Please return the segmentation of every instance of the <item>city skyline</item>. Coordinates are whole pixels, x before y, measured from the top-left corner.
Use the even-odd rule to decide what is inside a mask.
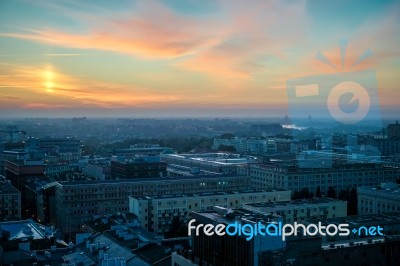
[[[368,69],[374,69],[377,77],[380,106],[383,118],[395,116],[399,110],[397,86],[400,78],[397,74],[400,64],[399,39],[400,19],[399,4],[394,1],[374,1],[366,3],[359,1],[255,1],[250,4],[239,1],[122,1],[117,4],[98,0],[95,5],[78,1],[32,2],[21,0],[0,2],[0,116],[183,116],[281,116],[288,113],[286,86],[287,80],[294,78]],[[338,41],[342,38],[349,39],[343,69]],[[319,50],[337,67],[332,67],[316,59]],[[364,52],[370,50],[374,54],[356,66],[351,67]]]

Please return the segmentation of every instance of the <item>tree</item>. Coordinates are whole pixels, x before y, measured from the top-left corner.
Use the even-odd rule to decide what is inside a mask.
[[[322,194],[320,186],[318,186],[316,190],[316,196],[317,198],[321,198],[322,196]]]
[[[236,152],[236,151],[235,147],[232,146],[220,145],[218,149],[219,151],[232,152],[232,153],[235,152]]]
[[[329,198],[333,198],[336,199],[336,191],[331,185],[328,189],[327,195]]]

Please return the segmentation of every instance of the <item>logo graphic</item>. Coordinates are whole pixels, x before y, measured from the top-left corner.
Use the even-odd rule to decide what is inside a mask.
[[[347,40],[344,39],[339,41],[341,54],[342,72],[291,79],[287,81],[287,91],[289,107],[289,115],[291,123],[298,127],[306,128],[310,121],[311,117],[321,121],[327,125],[345,126],[354,128],[356,127],[373,125],[375,129],[381,128],[381,120],[376,75],[373,70],[351,71],[344,71]],[[374,147],[359,146],[356,141],[350,141],[345,148],[352,152],[348,157],[355,158],[361,158],[365,161],[380,161],[380,151]],[[331,154],[327,152],[321,160],[315,160],[321,163],[308,165],[307,161],[315,155],[308,153],[299,155],[303,159],[299,165],[301,167],[330,167],[333,159]],[[332,150],[332,136],[327,134],[326,138],[321,141],[321,150]],[[316,56],[316,59],[336,69],[337,67],[319,51]],[[372,55],[372,51],[368,50],[362,54],[350,68],[359,64]],[[322,156],[321,151],[316,155]]]

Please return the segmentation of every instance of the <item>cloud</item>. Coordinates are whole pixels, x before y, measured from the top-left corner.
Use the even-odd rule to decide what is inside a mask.
[[[166,92],[154,92],[146,88],[127,84],[110,83],[85,79],[81,79],[67,75],[52,67],[46,66],[23,66],[25,67],[5,68],[0,68],[3,73],[7,73],[1,81],[1,87],[3,88],[0,92],[0,104],[8,107],[12,105],[16,108],[49,108],[53,106],[55,108],[66,107],[73,108],[85,106],[93,106],[101,108],[128,108],[132,107],[139,108],[145,106],[162,106],[178,100],[181,96]],[[11,97],[19,97],[11,99],[19,101],[10,103]]]

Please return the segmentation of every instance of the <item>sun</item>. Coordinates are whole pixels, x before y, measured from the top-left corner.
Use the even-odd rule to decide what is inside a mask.
[[[54,92],[54,81],[53,83],[54,73],[52,71],[48,70],[47,69],[44,73],[44,84],[45,90],[47,93],[51,93]]]

